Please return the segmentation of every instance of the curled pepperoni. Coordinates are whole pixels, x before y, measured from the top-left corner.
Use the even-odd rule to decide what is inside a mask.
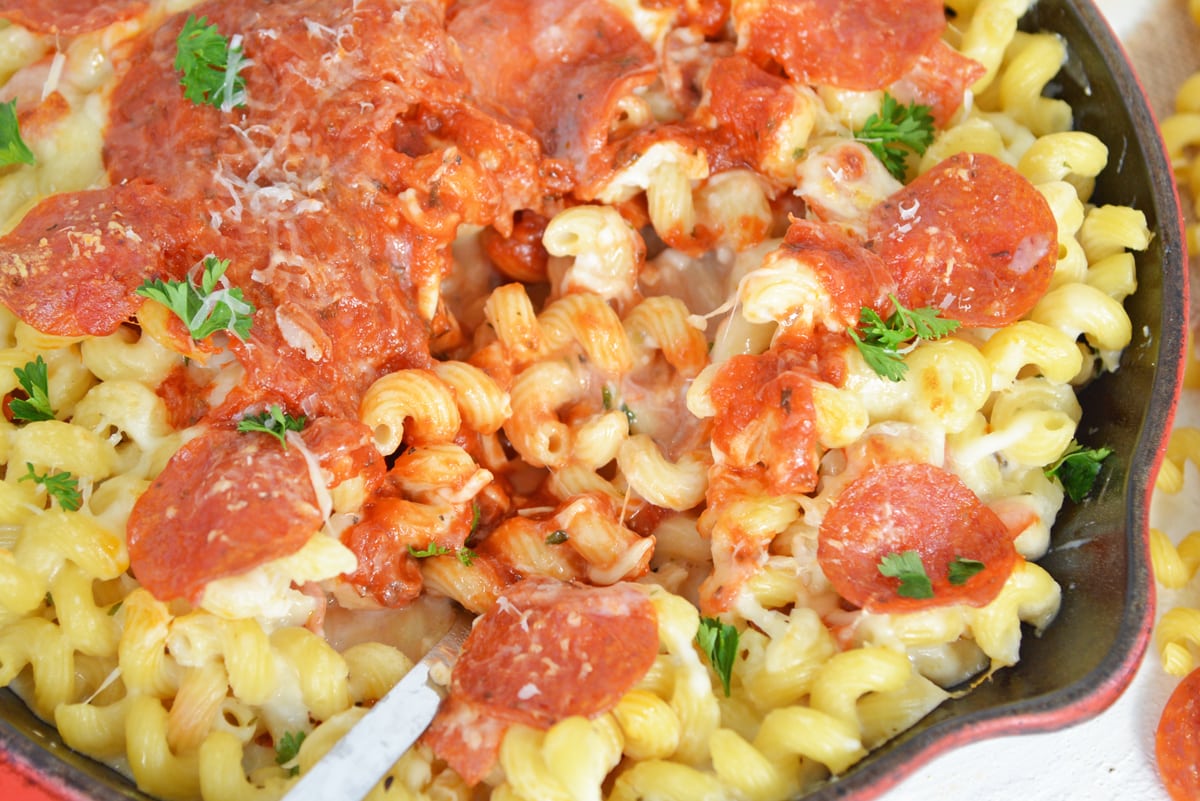
[[[1155,753],[1158,772],[1167,791],[1173,801],[1193,801],[1200,796],[1200,669],[1191,671],[1175,689],[1170,696],[1160,718],[1156,733]]]
[[[291,554],[303,546],[322,524],[307,460],[297,447],[283,448],[275,438],[266,435],[213,429],[188,442],[179,450],[135,504],[126,528],[131,567],[138,581],[156,597],[164,601],[181,598],[196,602],[209,581],[244,572],[271,560]]]
[[[6,19],[15,24],[37,33],[59,34],[71,36],[101,29],[115,22],[135,16],[147,6],[144,0],[61,0],[3,0],[0,4],[0,19]]]
[[[936,0],[784,0],[780,2],[752,4],[760,10],[738,23],[738,40],[745,43],[744,52],[758,63],[777,62],[792,79],[812,84],[825,84],[852,90],[871,90],[886,87],[904,75],[938,39],[946,25],[943,3]]]
[[[497,605],[477,620],[452,674],[450,696],[425,738],[427,743],[472,785],[489,771],[500,736],[509,723],[521,723],[543,729],[574,715],[594,716],[607,711],[644,676],[658,653],[657,621],[646,594],[628,585],[594,587],[527,578],[508,589]]]
[[[963,103],[967,89],[986,74],[987,70],[981,63],[961,54],[943,41],[938,40],[930,50],[921,56],[908,74],[891,87],[891,93],[900,101],[908,104],[916,103],[930,106],[936,125],[944,127]]]
[[[1033,307],[1047,289],[1057,260],[1057,220],[1040,192],[1015,169],[987,154],[959,153],[945,160],[875,207],[869,219],[868,232],[874,248],[897,280],[899,300],[910,308],[931,306],[967,326],[999,327],[1017,321]]]
[[[149,183],[133,182],[94,190],[51,196],[32,209],[14,230],[0,239],[0,300],[25,322],[43,332],[62,336],[108,335],[137,311],[143,299],[133,291],[146,279],[167,272],[186,270],[191,257],[182,252],[186,243],[193,239],[198,228],[180,211],[171,205],[162,191]]]
[[[822,312],[830,331],[857,326],[863,306],[871,307],[881,312],[891,307],[886,295],[894,289],[895,284],[885,264],[874,254],[835,225],[816,221],[796,219],[791,222],[780,250],[781,254],[795,258],[810,268],[829,297],[829,307]],[[840,166],[852,173],[855,166],[844,160]]]
[[[839,494],[820,526],[817,561],[836,590],[848,601],[871,612],[904,612],[956,603],[983,606],[996,597],[1019,558],[1006,525],[958,477],[939,467],[922,463],[895,463],[876,467],[853,481]],[[917,551],[934,590],[931,598],[912,598],[898,595],[899,579],[883,575],[878,567],[887,555]],[[958,558],[983,562],[983,569],[959,585],[949,580],[951,564]]]

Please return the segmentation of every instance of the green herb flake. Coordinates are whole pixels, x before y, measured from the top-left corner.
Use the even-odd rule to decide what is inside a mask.
[[[555,531],[545,537],[545,543],[548,545],[557,545],[565,543],[569,539],[569,535],[567,531],[560,529]]]
[[[460,563],[466,567],[471,567],[477,557],[476,552],[469,548],[466,547],[462,547],[456,550],[456,555]]]
[[[926,572],[919,553],[915,550],[910,550],[900,553],[891,553],[885,556],[878,565],[879,573],[886,577],[899,579],[900,583],[896,593],[900,596],[915,599],[925,599],[932,598],[934,594],[931,582]]]
[[[1049,478],[1058,480],[1068,498],[1075,503],[1081,502],[1091,491],[1099,474],[1103,462],[1113,451],[1108,447],[1086,448],[1073,440],[1064,455],[1055,462],[1045,468],[1045,474]]]
[[[902,305],[893,293],[888,295],[896,311],[885,320],[875,310],[864,306],[860,312],[859,330],[848,329],[848,333],[854,341],[868,366],[878,374],[895,382],[902,381],[908,369],[902,358],[901,353],[914,340],[934,340],[942,338],[961,326],[958,321],[941,317],[940,310],[929,307],[917,309],[909,309]]]
[[[78,479],[69,472],[45,473],[41,474],[37,473],[32,463],[27,462],[27,473],[19,478],[20,481],[30,480],[43,487],[51,498],[57,502],[62,509],[69,511],[76,511],[82,507],[82,495],[78,486]]]
[[[730,696],[733,665],[737,652],[739,634],[735,626],[723,623],[718,618],[702,617],[696,635],[696,641],[720,679],[726,696]]]
[[[952,585],[959,586],[963,585],[971,578],[985,569],[985,565],[983,562],[962,557],[956,557],[948,567],[948,577],[949,581]]]
[[[637,422],[637,416],[626,404],[622,403],[619,409],[626,415],[628,426],[632,429]]]
[[[425,549],[416,549],[413,545],[409,545],[407,549],[410,555],[416,558],[426,558],[444,555],[450,552],[450,549],[439,545],[435,543],[430,543]]]
[[[916,104],[907,105],[898,103],[890,94],[885,92],[880,112],[869,117],[861,128],[854,131],[854,138],[864,144],[884,165],[897,180],[903,180],[906,174],[906,159],[911,152],[922,156],[934,139],[934,123],[931,106]]]
[[[6,103],[0,103],[0,168],[16,164],[33,165],[36,160],[34,155],[20,136],[19,123],[16,112],[16,100],[14,99]]]
[[[276,755],[275,759],[276,763],[287,771],[289,776],[299,775],[299,766],[296,762],[299,751],[306,737],[306,733],[302,731],[285,733],[275,744]]]
[[[240,288],[229,286],[224,274],[229,264],[229,259],[221,260],[211,254],[203,259],[201,281],[198,285],[189,278],[183,281],[174,280],[148,279],[136,290],[137,294],[156,301],[169,308],[187,327],[194,341],[201,341],[219,331],[229,330],[244,341],[249,334],[256,306],[246,301]]]
[[[277,438],[285,450],[287,449],[286,435],[288,431],[301,431],[306,423],[306,417],[302,415],[296,417],[284,412],[279,404],[273,404],[269,409],[261,413],[244,416],[238,423],[237,432],[256,432],[265,433]]]
[[[227,112],[236,107],[244,107],[246,103],[245,79],[241,72],[251,63],[244,57],[239,36],[232,40],[221,34],[215,24],[208,24],[206,17],[189,16],[176,40],[177,51],[174,63],[175,70],[181,73],[180,83],[184,90],[184,97],[197,105],[210,105]]]
[[[22,390],[28,399],[14,398],[10,401],[9,407],[14,420],[30,422],[54,420],[55,416],[51,407],[48,388],[48,367],[42,356],[38,355],[35,361],[27,363],[23,368],[14,368],[14,373]]]

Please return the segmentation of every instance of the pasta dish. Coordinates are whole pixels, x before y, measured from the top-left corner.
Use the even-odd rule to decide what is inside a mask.
[[[1068,58],[1059,36],[1017,31],[1030,0],[119,0],[0,1],[0,678],[73,749],[108,764],[160,799],[278,799],[460,616],[476,619],[434,724],[370,796],[440,799],[789,799],[837,776],[942,703],[1018,661],[1022,637],[1053,624],[1062,588],[1039,563],[1060,507],[1083,500],[1109,452],[1079,430],[1078,389],[1117,365],[1134,332],[1122,301],[1136,289],[1134,256],[1152,237],[1138,209],[1090,202],[1109,150],[1094,134],[1072,130],[1072,108],[1044,92]]]

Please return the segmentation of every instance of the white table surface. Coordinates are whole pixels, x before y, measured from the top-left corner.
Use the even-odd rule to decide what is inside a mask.
[[[1072,799],[1103,801],[1169,801],[1154,768],[1154,734],[1158,715],[1177,680],[1164,672],[1152,643],[1130,687],[1108,710],[1092,720],[1058,732],[1005,737],[972,744],[929,761],[880,801],[941,801],[945,799],[1045,801]],[[1200,69],[1200,35],[1187,13],[1187,0],[1096,0],[1125,45],[1160,120],[1172,111],[1175,89],[1193,70]],[[1178,540],[1193,527],[1184,521],[1200,520],[1200,477],[1189,463],[1186,489],[1177,496],[1157,495],[1152,508],[1152,523]],[[1200,580],[1180,592],[1158,591],[1158,613],[1184,602],[1200,604]],[[1176,425],[1200,426],[1200,394],[1187,392],[1179,409]]]

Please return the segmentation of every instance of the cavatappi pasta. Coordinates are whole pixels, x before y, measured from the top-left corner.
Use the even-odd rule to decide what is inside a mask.
[[[0,167],[0,396],[0,678],[75,749],[115,767],[152,797],[211,800],[280,798],[458,616],[502,614],[523,578],[632,591],[655,628],[648,668],[598,711],[503,724],[477,776],[444,732],[417,745],[397,762],[371,798],[616,799],[786,799],[843,772],[969,683],[1019,660],[1022,631],[1051,625],[1062,590],[1039,565],[1065,491],[1046,470],[1075,446],[1079,388],[1117,362],[1135,335],[1121,302],[1136,289],[1133,257],[1153,236],[1139,210],[1090,202],[1109,152],[1045,91],[1068,55],[1058,36],[1016,30],[1032,0],[920,2],[894,46],[849,53],[812,64],[772,39],[799,23],[832,37],[818,2],[640,3],[630,0],[517,3],[125,0],[67,16],[30,2],[0,3],[0,99],[12,106],[34,163]],[[870,480],[889,494],[902,483],[956,500],[981,526],[949,534],[981,572],[918,602],[869,564],[866,577],[848,562],[855,538],[886,538],[893,525],[870,512]],[[244,50],[245,105],[191,106],[170,61],[187,14],[206,17]],[[255,307],[249,335],[223,331],[194,340],[162,303],[133,292],[146,279],[195,277],[208,254],[231,263],[214,287]],[[888,318],[899,298],[963,324],[939,337],[902,337],[898,380],[880,373],[855,344],[864,309]],[[979,229],[996,217],[1017,239],[950,243],[941,295],[922,287],[910,234],[942,247],[922,215],[937,207]],[[872,151],[871,126],[891,103],[926,106],[933,138],[890,167]],[[717,619],[740,637],[729,676],[717,675],[696,634]],[[27,370],[44,363],[49,420],[14,414],[12,401],[35,400]],[[1191,574],[1200,559],[1185,545],[1155,550],[1160,576]],[[272,410],[306,420],[274,437],[235,429]],[[1184,618],[1159,628],[1164,651],[1200,629]],[[975,208],[973,180],[1003,187],[994,206]],[[884,581],[889,589],[857,597],[843,587]],[[554,692],[551,679],[521,688],[523,699]],[[955,272],[965,256],[1000,265]],[[196,540],[170,539],[200,517]],[[1006,289],[984,298],[993,269]],[[1180,121],[1176,150],[1196,144]],[[49,207],[56,222],[30,233]]]

